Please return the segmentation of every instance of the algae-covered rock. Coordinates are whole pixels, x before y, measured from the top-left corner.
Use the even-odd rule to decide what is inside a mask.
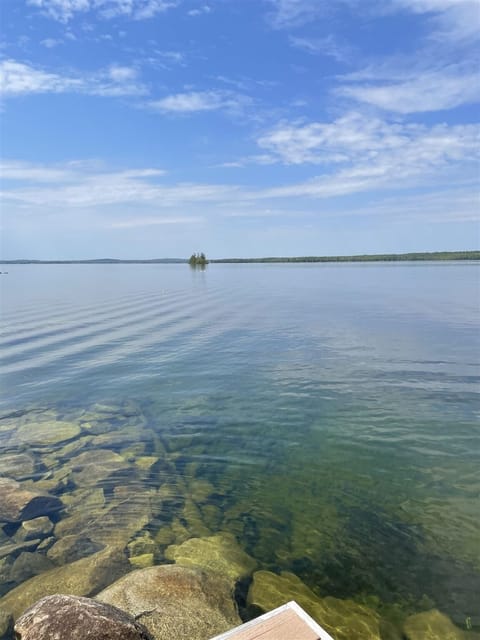
[[[23,614],[17,621],[15,625],[15,631],[19,640],[84,640],[88,637],[104,640],[153,640],[147,630],[131,616],[115,607],[86,598],[67,595],[53,595],[41,599]]]
[[[15,534],[14,538],[18,542],[48,537],[53,530],[54,526],[51,520],[46,516],[41,516],[36,518],[22,522],[22,524]]]
[[[24,610],[42,597],[62,592],[77,595],[87,596],[95,593],[131,569],[123,550],[109,548],[90,556],[66,565],[49,570],[26,581],[7,593],[0,601],[0,611],[12,613],[16,619]]]
[[[153,566],[155,563],[154,553],[146,553],[138,555],[129,557],[129,563],[136,569],[141,569]]]
[[[34,474],[35,468],[35,460],[31,455],[24,453],[2,453],[0,460],[0,475],[9,477],[18,480],[23,478],[30,477]]]
[[[31,422],[27,422],[19,427],[11,438],[12,443],[25,444],[35,447],[44,447],[60,443],[74,438],[80,434],[81,430],[79,425],[73,422],[68,422],[57,420],[46,420],[48,421]]]
[[[14,560],[10,573],[10,580],[16,583],[22,582],[34,576],[42,573],[55,567],[54,563],[43,554],[34,552],[23,552]]]
[[[213,536],[202,538],[192,538],[179,545],[172,545],[166,549],[165,554],[166,558],[181,566],[196,567],[219,573],[226,577],[232,582],[250,575],[258,565],[254,559],[241,549],[234,536],[228,533],[221,533]]]
[[[342,600],[332,597],[320,598],[303,583],[298,577],[291,573],[285,572],[279,575],[266,571],[259,571],[254,574],[247,600],[248,605],[258,611],[266,612],[284,604],[289,601],[294,600],[336,640],[382,640],[380,615],[367,607],[349,600]]]
[[[107,480],[110,476],[115,475],[122,471],[128,470],[130,466],[120,455],[108,449],[100,449],[93,451],[86,451],[73,458],[70,462],[73,472],[72,476],[75,484],[80,487],[90,486],[99,484]]]
[[[141,621],[157,640],[187,639],[192,640],[207,640],[241,623],[234,603],[231,586],[228,581],[217,574],[174,565],[162,565],[131,572],[100,593],[96,599],[121,608]]]
[[[60,499],[52,496],[39,494],[23,488],[19,483],[12,479],[8,478],[0,478],[0,522],[19,522],[36,518],[60,510],[63,506]]]
[[[104,549],[105,545],[91,540],[88,535],[66,535],[58,540],[48,549],[47,554],[48,558],[59,564],[63,564],[70,563],[98,552]]]
[[[13,616],[6,612],[0,611],[0,640],[8,640],[12,637],[13,631]]]
[[[424,612],[410,616],[405,622],[403,631],[404,635],[407,640],[476,640],[480,639],[480,634],[476,633],[466,632],[456,627],[448,617],[435,609],[434,609],[429,611]]]

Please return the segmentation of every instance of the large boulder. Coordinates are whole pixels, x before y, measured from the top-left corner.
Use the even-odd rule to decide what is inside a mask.
[[[197,567],[218,573],[230,580],[232,584],[242,578],[249,576],[257,566],[257,562],[240,548],[234,535],[227,533],[220,533],[216,535],[202,538],[191,538],[179,545],[170,545],[165,552],[166,559],[172,560],[179,565],[189,567]]]
[[[14,523],[32,519],[58,511],[63,507],[62,501],[56,497],[41,494],[22,488],[18,482],[9,478],[0,478],[0,522],[7,522]]]
[[[98,640],[153,640],[145,627],[128,614],[115,607],[86,598],[66,595],[53,595],[41,599],[23,614],[17,621],[15,625],[15,631],[19,640],[84,640],[89,637]]]
[[[294,600],[336,640],[381,640],[385,637],[392,638],[401,638],[400,634],[381,619],[377,613],[371,609],[350,600],[343,600],[332,597],[320,598],[295,575],[287,572],[278,575],[268,571],[256,571],[249,591],[247,601],[248,605],[257,612],[266,612],[284,604],[289,601]]]
[[[131,569],[123,550],[108,548],[102,551],[72,563],[46,571],[27,580],[6,594],[0,601],[0,611],[11,613],[16,618],[28,607],[44,596],[51,595],[61,592],[82,596],[91,596]]]
[[[96,596],[98,600],[118,607],[140,620],[157,640],[171,640],[175,638],[193,640],[206,640],[231,628],[241,624],[234,602],[230,582],[219,575],[194,569],[172,565],[161,565],[133,571],[122,578]]]

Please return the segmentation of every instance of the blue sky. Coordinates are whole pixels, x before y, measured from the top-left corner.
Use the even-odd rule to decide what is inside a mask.
[[[319,255],[436,250],[475,249],[479,247],[479,50],[480,1],[474,0],[1,0],[0,89],[2,195],[1,202],[2,258],[13,258],[184,257],[197,250],[213,257],[285,255]]]

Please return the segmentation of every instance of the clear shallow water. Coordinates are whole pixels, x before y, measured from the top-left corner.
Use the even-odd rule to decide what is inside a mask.
[[[75,419],[99,403],[114,407],[105,419],[110,434],[125,430],[124,403],[136,406],[138,434],[129,441],[114,438],[103,447],[133,456],[164,456],[169,464],[157,465],[134,479],[149,488],[168,484],[177,494],[147,526],[153,535],[180,522],[193,535],[229,530],[264,569],[293,571],[318,594],[365,601],[389,618],[436,606],[464,628],[467,617],[479,627],[480,549],[478,522],[480,518],[479,369],[479,269],[475,263],[398,263],[394,264],[210,265],[206,271],[192,271],[185,265],[14,265],[2,276],[1,413],[51,408],[63,419]],[[197,501],[199,522],[184,516],[190,486],[200,479],[214,486],[207,499]],[[43,470],[49,451],[31,448]],[[8,454],[15,449],[15,438],[3,439],[0,443]],[[73,484],[58,490],[67,499]]]

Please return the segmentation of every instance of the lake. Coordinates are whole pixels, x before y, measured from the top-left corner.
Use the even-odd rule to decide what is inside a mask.
[[[133,487],[137,496],[147,495],[150,504],[147,518],[142,500],[125,500],[117,524],[103,535],[116,536],[124,544],[148,532],[156,563],[170,544],[227,530],[263,570],[293,572],[317,594],[364,603],[395,624],[407,615],[436,607],[463,629],[480,627],[480,576],[479,275],[478,264],[466,262],[415,263],[209,265],[203,272],[184,265],[7,265],[0,277],[2,292],[0,474],[13,475],[8,461],[21,453],[27,469],[15,476],[25,487],[46,489],[63,499],[67,510],[58,514],[52,542],[77,533]],[[39,571],[2,573],[1,595]],[[55,421],[78,426],[69,436],[35,437]],[[108,462],[90,473],[86,460],[100,450]],[[55,563],[68,562],[96,550],[94,536],[91,549],[52,558]],[[0,536],[0,545],[9,544],[14,532],[10,524]],[[35,555],[48,555],[46,543]]]

